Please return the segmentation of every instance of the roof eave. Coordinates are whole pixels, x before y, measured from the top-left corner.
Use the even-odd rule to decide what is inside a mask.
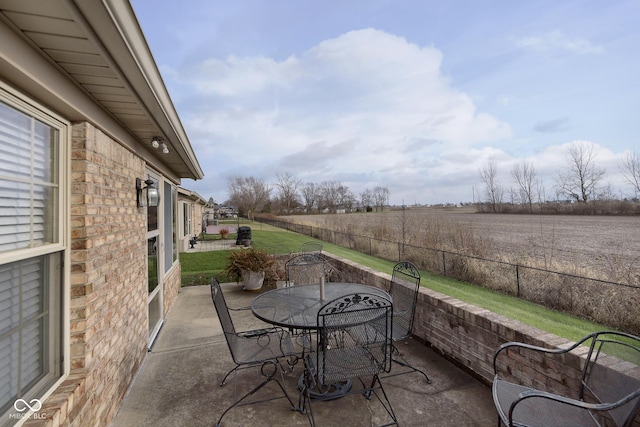
[[[138,99],[161,130],[164,138],[170,146],[180,157],[191,173],[181,178],[202,179],[204,175],[180,120],[131,5],[128,0],[104,0],[97,4],[95,0],[67,0],[71,7],[75,6],[87,23],[87,31],[97,44],[101,45],[108,53],[111,64],[126,82],[128,88]]]

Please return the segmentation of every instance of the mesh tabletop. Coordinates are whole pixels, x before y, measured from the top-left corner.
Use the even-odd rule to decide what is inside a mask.
[[[251,308],[256,317],[268,323],[288,328],[301,329],[318,329],[317,318],[318,312],[325,303],[349,294],[364,293],[378,295],[390,300],[389,294],[381,289],[366,285],[350,283],[327,282],[325,286],[325,297],[323,301],[320,300],[320,285],[315,284],[294,286],[268,291],[256,297],[252,303]]]

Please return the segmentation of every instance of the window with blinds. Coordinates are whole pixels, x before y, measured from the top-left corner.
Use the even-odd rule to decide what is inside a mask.
[[[0,252],[33,247],[58,241],[56,225],[57,221],[53,204],[57,199],[58,184],[57,161],[57,132],[49,126],[13,109],[6,104],[0,103]]]
[[[62,263],[63,255],[59,217],[60,201],[60,131],[63,124],[52,119],[50,124],[46,122],[46,114],[30,111],[26,104],[10,98],[7,93],[0,90],[0,412],[4,419],[16,411],[14,407],[15,400],[38,398],[62,375],[61,321],[62,317]]]

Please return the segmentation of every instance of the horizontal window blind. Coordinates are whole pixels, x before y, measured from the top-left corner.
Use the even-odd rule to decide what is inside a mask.
[[[0,252],[39,246],[58,241],[55,226],[57,218],[54,208],[57,197],[57,184],[55,169],[57,146],[57,134],[56,130],[0,102]]]
[[[44,261],[45,257],[37,257],[0,266],[0,407],[4,410],[8,409],[24,389],[29,387],[45,375],[44,343],[46,318],[48,314],[48,304],[45,299],[43,271],[45,273]]]
[[[45,245],[61,243],[62,232],[59,211],[61,204],[60,179],[60,136],[65,124],[36,109],[7,95],[0,84],[0,188],[0,419],[7,420],[9,414],[17,413],[13,406],[16,399],[42,396],[63,374],[62,339],[62,262],[65,252],[58,246],[51,246],[48,251]],[[15,108],[4,102],[13,100]],[[37,252],[28,249],[40,247]]]

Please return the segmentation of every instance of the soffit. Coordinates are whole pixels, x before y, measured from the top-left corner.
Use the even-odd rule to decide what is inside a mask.
[[[53,64],[123,126],[140,143],[149,146],[152,136],[161,136],[169,147],[169,154],[164,154],[159,150],[150,150],[158,161],[182,178],[200,179],[204,176],[160,76],[130,4],[125,0],[50,0],[44,1],[0,0],[0,18]]]

